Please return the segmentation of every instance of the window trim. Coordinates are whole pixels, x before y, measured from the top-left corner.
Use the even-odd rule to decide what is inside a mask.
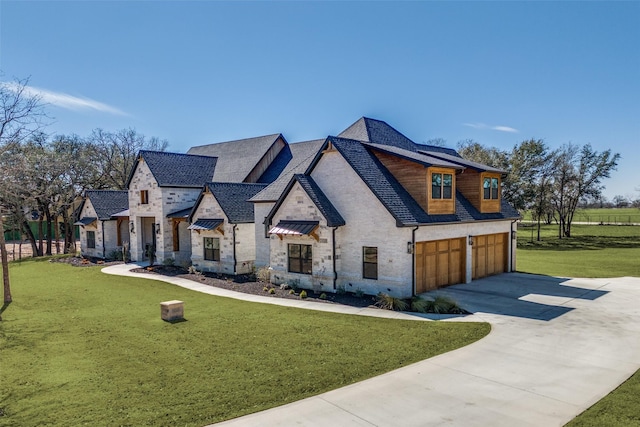
[[[378,274],[378,247],[364,246],[362,248],[362,262],[363,260],[362,269],[362,277],[365,279],[377,280],[379,275]],[[366,260],[366,255],[367,250],[372,250],[373,248],[375,251],[375,262],[371,262]],[[375,277],[367,275],[367,265],[375,265]]]
[[[481,182],[482,190],[482,196],[483,200],[488,201],[496,201],[500,199],[500,190],[501,182],[500,177],[492,175],[484,175]],[[488,183],[488,187],[484,187],[486,183]]]
[[[95,249],[96,247],[96,238],[95,231],[89,230],[86,231],[86,236],[87,248],[90,249]],[[91,234],[92,238],[90,239],[89,237]]]
[[[203,258],[205,261],[209,261],[220,262],[220,238],[214,237],[203,237]],[[207,249],[207,239],[211,239],[213,247],[211,249]],[[211,258],[207,258],[207,251],[211,251]],[[217,240],[217,250],[215,247],[216,245],[214,244]]]
[[[452,200],[453,196],[453,190],[454,186],[453,183],[454,175],[453,173],[439,172],[431,172],[431,199],[438,200]],[[438,185],[434,185],[434,179],[436,175],[439,176],[440,184]],[[445,186],[445,177],[449,177],[450,181],[450,185]],[[448,198],[444,188],[449,188]],[[436,197],[434,189],[438,189],[438,196]]]
[[[313,250],[312,245],[303,244],[289,243],[287,246],[287,271],[291,273],[304,274],[311,275],[313,268]],[[298,253],[301,254],[297,257],[291,257],[292,250],[290,249],[293,247],[298,247]],[[297,269],[292,269],[292,261],[297,262],[298,264]],[[303,250],[305,246],[307,257],[303,258],[302,254]],[[305,270],[304,266],[308,263],[308,267],[307,271],[303,271]]]

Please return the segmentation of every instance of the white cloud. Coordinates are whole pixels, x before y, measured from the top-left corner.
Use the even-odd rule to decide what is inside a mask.
[[[469,127],[471,127],[475,129],[484,130],[492,130],[504,132],[515,133],[520,132],[516,129],[511,127],[505,126],[493,126],[487,125],[483,123],[465,123],[462,125]]]
[[[70,110],[78,111],[83,110],[92,110],[116,115],[129,116],[124,111],[101,102],[88,98],[75,96],[60,92],[56,92],[31,86],[24,86],[24,92],[27,96],[39,96],[43,103],[46,103]],[[16,91],[19,86],[14,82],[3,82],[1,84],[10,89]]]

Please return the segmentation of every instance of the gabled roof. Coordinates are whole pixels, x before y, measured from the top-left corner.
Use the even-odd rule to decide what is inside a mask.
[[[383,121],[365,117],[362,117],[338,135],[339,137],[361,141],[375,144],[391,146],[410,151],[419,151],[421,150],[444,153],[453,156],[460,157],[454,149],[424,144],[418,144],[414,142],[390,125]]]
[[[129,208],[128,195],[128,191],[124,190],[87,190],[85,193],[86,198],[89,199],[97,215],[99,220],[108,220],[115,214],[125,210]]]
[[[128,187],[141,159],[146,163],[157,182],[159,187],[177,187],[198,188],[202,187],[205,183],[211,181],[216,167],[217,159],[214,157],[155,151],[142,150],[127,182]]]
[[[292,157],[280,173],[278,178],[267,187],[250,200],[253,202],[274,202],[278,200],[294,175],[304,173],[307,169],[326,140],[324,139],[308,141],[290,144],[289,147]]]
[[[243,182],[276,141],[281,138],[286,142],[282,134],[272,134],[263,136],[232,141],[211,144],[193,147],[188,150],[187,154],[201,155],[217,157],[218,161],[216,166],[215,173],[206,181],[223,182]]]
[[[345,225],[345,221],[343,218],[311,176],[300,174],[295,174],[292,178],[276,203],[266,218],[266,222],[269,223],[280,207],[293,187],[297,182],[316,206],[326,221],[328,227],[336,227]]]
[[[373,193],[395,219],[398,226],[410,226],[440,223],[465,222],[477,220],[494,220],[519,218],[519,213],[503,200],[501,213],[481,214],[460,192],[456,192],[456,214],[429,215],[424,210],[407,191],[382,164],[371,151],[373,147],[358,141],[335,137],[329,137],[327,141],[335,147]],[[317,159],[307,172],[311,173]]]
[[[453,163],[476,170],[482,172],[494,172],[504,174],[506,174],[506,171],[489,166],[469,160],[463,158],[458,156],[453,156],[446,153],[427,150],[418,150],[419,153],[423,153],[431,156],[437,158]]]
[[[192,212],[193,206],[191,207],[172,212],[168,214],[167,213],[167,218],[177,219],[182,218],[188,218],[191,212]]]
[[[226,216],[229,223],[235,224],[244,223],[254,223],[254,205],[248,200],[265,188],[267,184],[231,183],[210,183],[206,184],[205,188],[201,193],[189,217],[190,223],[193,219],[193,216],[207,191],[211,193],[218,203]]]
[[[433,166],[443,167],[462,170],[465,168],[459,164],[440,159],[436,157],[425,154],[419,151],[417,152],[411,151],[396,147],[377,144],[363,143],[362,144],[375,150],[387,153],[414,162],[421,164],[428,167]]]

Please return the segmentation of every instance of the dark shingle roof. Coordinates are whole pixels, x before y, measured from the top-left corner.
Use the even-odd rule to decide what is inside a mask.
[[[445,153],[426,150],[418,150],[419,153],[423,153],[431,156],[437,158],[466,167],[479,171],[484,172],[494,172],[503,174],[507,172],[490,166],[469,160],[463,158],[458,156],[453,156],[449,154]]]
[[[193,154],[217,157],[218,159],[213,179],[209,178],[210,181],[221,182],[243,182],[275,142],[280,138],[284,139],[281,133],[270,135],[205,145],[193,147],[188,150],[187,154]]]
[[[362,117],[348,128],[338,135],[339,137],[377,144],[391,146],[411,151],[425,151],[437,153],[443,153],[451,156],[460,157],[454,149],[426,144],[418,144],[414,142],[385,122],[380,120]]]
[[[142,150],[139,155],[146,163],[157,182],[160,187],[201,187],[207,182],[211,181],[216,167],[217,158],[205,156]],[[128,186],[137,167],[133,169],[127,184]]]
[[[250,200],[257,202],[274,202],[278,200],[290,181],[294,174],[304,173],[307,169],[326,140],[317,140],[288,144],[291,151],[292,157],[277,179],[262,191]]]
[[[371,147],[357,141],[334,137],[328,137],[335,147],[396,220],[398,226],[405,226],[436,223],[465,222],[477,220],[489,220],[512,219],[518,218],[519,214],[503,200],[501,213],[481,214],[460,192],[456,192],[456,214],[428,215],[393,176],[370,151]]]
[[[327,226],[334,227],[345,225],[345,221],[343,218],[324,193],[313,179],[313,178],[307,175],[297,174],[293,176],[293,180],[297,181],[320,211],[327,222]]]
[[[266,184],[230,183],[207,183],[207,187],[213,195],[226,215],[229,222],[234,224],[243,223],[250,223],[254,222],[254,205],[248,200],[266,187]],[[200,203],[200,197],[196,205]]]
[[[459,164],[451,162],[420,152],[411,151],[396,147],[377,144],[363,143],[363,145],[367,146],[379,151],[394,155],[398,157],[406,159],[410,161],[416,162],[428,167],[430,166],[447,167],[461,170],[465,168]]]
[[[125,210],[129,208],[128,197],[128,191],[124,190],[87,190],[85,196],[89,199],[97,214],[99,220],[106,220],[110,219],[112,215]]]

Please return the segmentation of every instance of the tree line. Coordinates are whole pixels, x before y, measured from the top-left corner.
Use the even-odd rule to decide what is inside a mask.
[[[462,157],[498,168],[508,172],[502,183],[502,197],[521,212],[529,211],[537,224],[538,240],[540,240],[540,223],[550,224],[554,222],[558,223],[558,238],[571,237],[571,226],[579,204],[602,200],[603,182],[615,170],[620,159],[620,153],[613,153],[610,149],[598,152],[590,144],[580,145],[568,143],[553,151],[543,139],[529,139],[514,145],[511,150],[501,150],[494,147],[488,147],[472,140],[458,142],[458,151]]]
[[[0,251],[2,256],[3,278],[5,285],[5,304],[11,301],[10,295],[4,229],[15,230],[26,237],[31,246],[34,256],[53,255],[53,246],[63,242],[62,253],[75,252],[74,226],[74,210],[78,208],[81,197],[86,189],[109,189],[124,190],[138,153],[142,149],[164,151],[169,143],[156,137],[147,137],[132,129],[124,129],[113,132],[96,129],[86,136],[70,135],[48,135],[44,131],[50,119],[46,114],[45,106],[40,97],[29,92],[27,79],[0,84],[0,232]],[[29,220],[37,220],[38,230],[37,237],[32,233]],[[63,218],[59,228],[57,218]],[[58,245],[56,254],[62,249]]]

